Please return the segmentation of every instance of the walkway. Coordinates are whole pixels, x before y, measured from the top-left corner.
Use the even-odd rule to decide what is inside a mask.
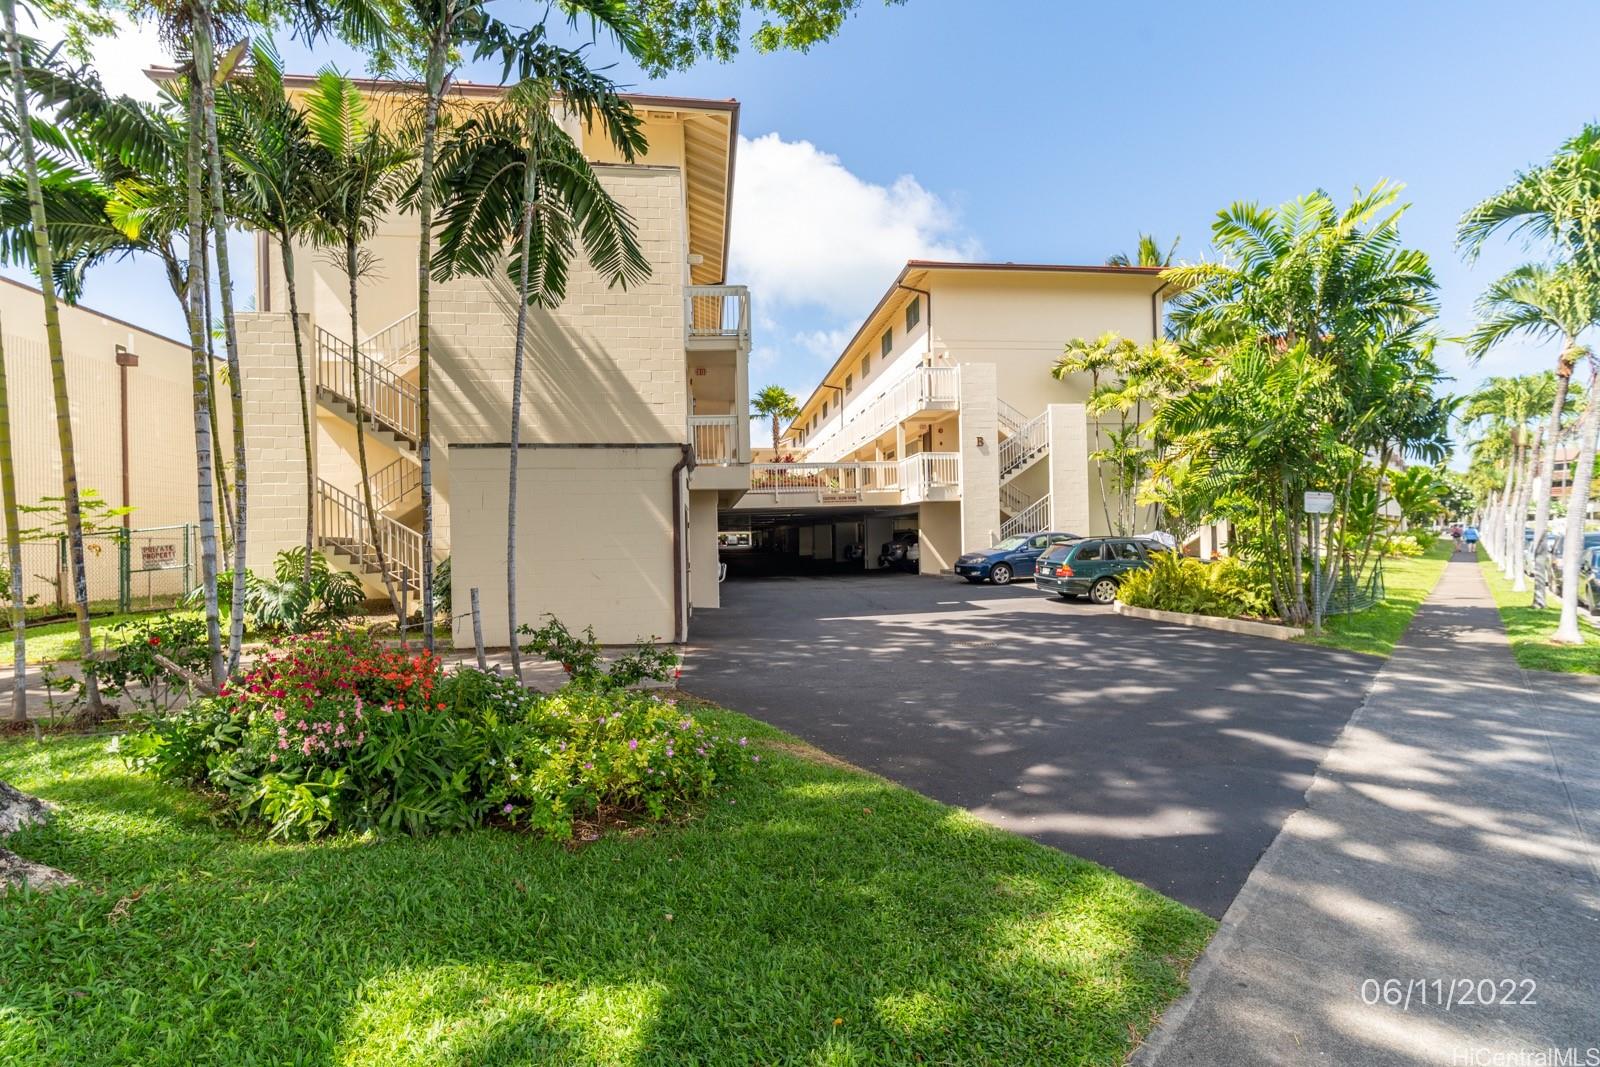
[[[1600,1036],[1600,678],[1525,674],[1515,665],[1484,579],[1473,562],[1453,562],[1316,776],[1305,809],[1293,816],[1252,873],[1192,976],[1192,993],[1169,1011],[1134,1062],[1149,1067],[1192,1065],[1598,1063]],[[1551,1050],[1577,1049],[1573,1059],[1552,1058]]]

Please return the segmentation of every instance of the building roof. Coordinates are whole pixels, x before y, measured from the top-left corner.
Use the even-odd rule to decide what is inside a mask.
[[[173,338],[142,326],[82,304],[69,304],[64,301],[58,301],[62,307],[92,315],[105,321],[129,328],[157,340],[169,343],[185,349],[190,349],[190,341]],[[0,274],[0,280],[12,286],[42,297],[42,292],[38,287]]]
[[[898,294],[913,291],[914,287],[906,285],[909,279],[937,272],[1004,272],[1050,274],[1074,274],[1137,277],[1158,281],[1165,267],[987,262],[913,260],[908,261],[848,341],[811,393],[800,405],[800,415],[793,419],[783,435],[788,436],[799,427],[833,377],[840,374],[863,338],[889,308]],[[930,330],[932,325],[930,308]]]
[[[725,281],[731,228],[732,189],[738,134],[739,101],[732,99],[709,99],[623,92],[621,96],[648,119],[650,112],[670,113],[683,121],[685,205],[689,220],[689,252],[701,258],[690,269],[690,281],[695,284],[719,284]],[[504,85],[452,80],[447,95],[462,99],[494,100],[508,91]],[[422,83],[404,79],[350,78],[351,82],[365,92],[422,92]],[[306,92],[316,83],[317,75],[285,74],[283,80],[287,92]],[[156,66],[145,69],[148,78],[159,83],[175,79],[180,73],[174,68]]]

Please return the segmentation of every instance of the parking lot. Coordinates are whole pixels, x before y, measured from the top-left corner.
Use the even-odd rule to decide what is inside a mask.
[[[1299,807],[1317,764],[1365,694],[1379,661],[1326,649],[1122,618],[1109,609],[1043,596],[1025,582],[1005,588],[969,585],[957,579],[878,573],[857,576],[729,581],[722,589],[724,608],[697,615],[683,685],[688,690],[782,727],[837,756],[1044,843],[1095,860],[1215,916],[1221,915],[1289,813]]]

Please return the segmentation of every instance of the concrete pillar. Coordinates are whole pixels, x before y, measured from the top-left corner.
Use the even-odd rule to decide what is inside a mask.
[[[1047,407],[1049,430],[1049,451],[1045,461],[1049,464],[1050,526],[1052,530],[1083,535],[1108,532],[1093,524],[1090,512],[1089,473],[1089,440],[1085,404],[1052,404]]]
[[[691,609],[714,609],[720,607],[720,590],[718,575],[720,558],[717,538],[718,516],[718,494],[714,491],[690,491],[689,496],[689,594]]]
[[[249,501],[246,564],[256,572],[268,571],[277,553],[303,545],[307,510],[306,487],[306,458],[302,435],[302,417],[293,328],[288,313],[237,313],[240,348],[240,361],[244,373],[243,392]],[[307,399],[314,417],[314,354],[308,316],[302,315],[300,327],[307,373]],[[315,471],[317,436],[313,425],[311,464]],[[231,440],[215,442],[232,457]],[[225,391],[217,402],[227,404]]]
[[[984,548],[994,544],[1000,528],[997,375],[995,364],[968,364],[960,368],[959,449],[961,460],[961,547],[963,551]]]
[[[894,530],[894,518],[887,516],[869,515],[864,519],[865,557],[865,569],[879,569],[878,556],[883,544],[892,538]]]
[[[919,574],[938,574],[952,572],[955,560],[962,552],[961,504],[957,501],[945,502],[925,502],[919,505],[918,521],[920,549]]]

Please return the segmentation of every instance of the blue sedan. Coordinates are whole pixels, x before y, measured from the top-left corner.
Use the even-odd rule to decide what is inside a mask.
[[[973,583],[990,581],[997,585],[1006,585],[1016,578],[1032,577],[1037,559],[1053,545],[1078,538],[1075,534],[1060,532],[1042,532],[1029,535],[1018,535],[1006,538],[989,549],[966,553],[959,557],[954,568],[956,574]]]

